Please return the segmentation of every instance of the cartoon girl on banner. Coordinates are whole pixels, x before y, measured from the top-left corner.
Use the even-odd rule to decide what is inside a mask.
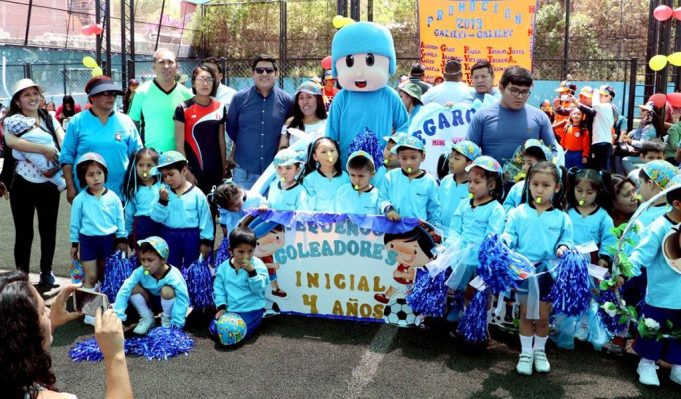
[[[271,294],[284,299],[288,294],[279,287],[277,275],[277,270],[281,266],[274,262],[273,255],[277,250],[284,247],[285,243],[285,229],[283,225],[272,221],[268,221],[258,216],[247,216],[241,221],[240,225],[245,226],[253,230],[257,240],[254,256],[259,257],[268,269],[272,289]]]
[[[433,228],[422,221],[418,226],[408,232],[395,234],[388,233],[384,234],[384,241],[387,251],[396,251],[396,260],[398,264],[393,273],[394,281],[398,283],[402,288],[390,285],[385,293],[378,293],[374,295],[374,299],[379,302],[385,304],[389,304],[390,300],[398,291],[398,290],[406,294],[416,277],[416,270],[424,266],[434,258],[434,250],[436,246],[436,241],[441,241],[440,236],[435,233]]]
[[[336,94],[330,108],[326,135],[340,143],[342,165],[346,164],[351,148],[364,150],[370,153],[375,160],[380,156],[373,148],[382,149],[385,142],[377,137],[390,136],[396,131],[406,131],[409,116],[396,91],[387,86],[388,79],[396,72],[396,55],[392,36],[387,28],[372,22],[355,22],[344,18],[344,26],[335,34],[332,43],[332,73],[338,80],[343,89]]]

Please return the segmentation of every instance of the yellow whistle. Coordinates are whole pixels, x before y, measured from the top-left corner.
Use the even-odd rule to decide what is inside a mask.
[[[643,198],[641,194],[636,194],[635,198],[640,201],[644,199]]]
[[[357,190],[359,190],[360,186],[359,188],[359,185],[354,185],[354,189]]]
[[[389,159],[384,159],[383,163],[387,166],[389,163]]]
[[[286,178],[282,176],[283,177],[280,177],[281,182],[286,182]]]
[[[149,275],[150,274],[148,270],[145,270],[144,273],[145,275]]]
[[[581,201],[580,199],[578,203],[579,205],[580,206],[584,206],[585,202],[582,198]]]
[[[329,164],[330,163],[334,162],[335,159],[331,157],[329,157],[328,160]]]
[[[537,197],[535,200],[536,205],[537,204],[541,204],[542,200],[542,198],[541,197]]]
[[[407,173],[411,174],[413,169],[410,167],[407,168]]]
[[[148,173],[147,172],[143,172],[143,178],[147,178],[148,177]]]
[[[472,199],[473,197],[474,199],[474,197],[473,193],[469,193],[468,196],[468,197]]]

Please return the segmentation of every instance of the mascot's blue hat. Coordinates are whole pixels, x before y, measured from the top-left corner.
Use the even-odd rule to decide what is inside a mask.
[[[337,60],[352,54],[361,53],[371,53],[388,57],[390,61],[389,66],[389,74],[392,75],[396,72],[396,56],[394,44],[392,36],[389,30],[383,26],[372,22],[355,22],[347,25],[340,29],[334,36],[332,43],[332,75],[337,78],[336,64]]]

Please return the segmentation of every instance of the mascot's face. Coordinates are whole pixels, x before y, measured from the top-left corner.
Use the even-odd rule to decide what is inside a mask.
[[[399,264],[412,267],[421,267],[427,264],[431,260],[420,247],[417,241],[408,242],[404,239],[395,239],[386,244],[386,248],[397,252],[397,256],[396,259]]]
[[[283,247],[285,243],[284,236],[284,232],[275,232],[273,231],[268,233],[264,236],[258,239],[254,253],[255,256],[258,257],[270,256],[279,249]]]
[[[338,81],[343,88],[350,91],[356,91],[369,92],[378,90],[386,85],[390,76],[389,71],[390,60],[388,57],[371,53],[356,53],[337,60],[335,65],[338,76]]]

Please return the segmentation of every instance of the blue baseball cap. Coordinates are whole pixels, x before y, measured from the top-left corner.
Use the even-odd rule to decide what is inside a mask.
[[[404,137],[400,138],[396,145],[391,149],[392,154],[397,154],[400,148],[408,148],[425,152],[425,147],[422,141],[416,137],[412,136],[405,135]]]
[[[523,145],[523,149],[526,150],[530,148],[535,147],[539,148],[544,154],[547,161],[552,161],[553,158],[551,150],[540,140],[538,139],[527,139]]]
[[[167,243],[163,238],[156,236],[151,236],[145,239],[137,241],[138,246],[140,247],[144,244],[149,244],[159,255],[159,256],[165,260],[167,260],[169,255],[169,247]]]
[[[277,153],[273,161],[273,164],[275,167],[280,166],[288,166],[296,164],[303,163],[299,156],[297,152],[289,148],[281,150]]]
[[[478,145],[471,141],[465,140],[451,144],[451,150],[458,152],[470,160],[474,160],[482,155],[481,149]]]
[[[675,175],[677,175],[678,169],[669,162],[662,160],[657,160],[646,163],[642,168],[642,169],[647,176],[657,185],[662,189],[665,189],[670,183]]]
[[[491,157],[483,155],[478,157],[470,164],[466,166],[465,171],[468,172],[474,167],[479,167],[483,169],[488,171],[497,173],[502,174],[502,168],[498,161]]]
[[[395,132],[393,135],[389,136],[383,136],[383,140],[387,142],[391,141],[396,144],[397,143],[398,143],[400,139],[408,135],[408,133],[404,132]]]
[[[181,162],[187,163],[187,159],[184,155],[177,151],[171,150],[160,154],[158,163],[156,167],[152,168],[151,174],[158,174],[158,171],[163,168]]]

